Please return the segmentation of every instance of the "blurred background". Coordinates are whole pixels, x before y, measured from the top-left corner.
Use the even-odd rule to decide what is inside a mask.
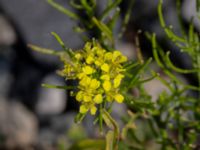
[[[57,50],[61,50],[60,46],[50,34],[52,31],[58,33],[69,48],[76,49],[81,48],[84,44],[79,35],[72,30],[76,23],[50,6],[43,0],[0,0],[0,149],[20,149],[24,150],[33,149],[37,149],[52,150],[56,148],[60,141],[65,141],[69,143],[73,138],[82,138],[86,136],[95,137],[96,135],[92,126],[92,117],[87,117],[83,123],[83,126],[73,124],[74,117],[78,108],[77,104],[69,100],[67,91],[54,89],[46,89],[41,87],[41,83],[46,83],[58,85],[71,84],[65,82],[62,78],[56,75],[55,71],[60,68],[59,60],[55,57],[49,56],[30,50],[26,44],[34,44],[43,47]],[[151,44],[146,39],[144,35],[145,31],[156,33],[161,46],[167,50],[171,50],[173,59],[176,63],[176,65],[185,68],[190,68],[190,60],[168,41],[166,39],[163,30],[160,26],[157,13],[157,8],[158,0],[151,1],[143,0],[135,0],[127,30],[123,39],[117,42],[117,48],[122,49],[129,58],[134,58],[135,48],[135,36],[137,36],[138,30],[143,31],[139,36],[142,53],[146,56],[151,56]],[[187,28],[192,16],[193,17],[196,30],[200,30],[200,23],[195,18],[195,0],[182,0],[181,7],[181,13],[184,25]],[[174,0],[164,0],[164,14],[167,24],[172,24],[176,33],[180,35],[180,30],[176,13],[176,5]],[[155,96],[157,91],[160,90],[159,83],[150,83],[148,86],[151,92],[152,96]],[[125,106],[121,107],[115,105],[116,116],[123,114],[126,110]],[[128,2],[124,0],[121,5],[121,18],[128,7]],[[196,84],[196,79],[190,76],[182,77],[192,84]],[[67,8],[71,9],[69,5],[69,1],[63,0],[58,0],[58,2]],[[98,7],[99,11],[103,8],[106,0],[98,1]],[[115,33],[120,32],[117,27]],[[119,18],[118,24],[120,25],[121,21]],[[83,133],[77,137],[77,133]]]

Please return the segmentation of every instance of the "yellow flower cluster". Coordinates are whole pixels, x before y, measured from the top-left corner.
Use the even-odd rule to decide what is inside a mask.
[[[81,103],[80,109],[80,113],[84,114],[90,111],[91,115],[95,115],[97,110],[97,105],[106,102],[110,102],[115,101],[119,103],[123,102],[124,98],[122,94],[120,94],[119,87],[123,78],[124,78],[124,73],[125,69],[123,68],[122,64],[127,61],[127,57],[123,56],[120,51],[106,52],[106,50],[102,48],[97,44],[90,43],[88,42],[82,50],[75,52],[70,61],[64,61],[64,68],[61,73],[67,78],[74,79],[78,79],[79,82],[78,87],[78,91],[75,96],[77,101]]]

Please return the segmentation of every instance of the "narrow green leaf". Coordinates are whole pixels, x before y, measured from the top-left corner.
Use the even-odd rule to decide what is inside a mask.
[[[139,65],[139,62],[130,62],[126,64],[125,63],[124,67],[126,70],[127,71],[128,71]]]
[[[53,32],[50,33],[55,37],[55,38],[61,46],[62,47],[64,51],[66,51],[69,56],[72,57],[74,56],[73,51],[71,49],[67,48],[61,38],[57,33]]]
[[[87,113],[84,114],[78,113],[74,119],[75,124],[76,123],[79,123],[83,120]]]
[[[167,82],[165,78],[164,80],[160,75],[157,75],[157,79],[164,85],[172,92],[175,90],[170,86],[170,83]],[[153,71],[151,71],[151,74],[155,76],[157,73]]]
[[[94,140],[96,139],[86,139],[79,141],[71,146],[68,150],[104,150],[105,148],[105,140],[98,139]]]
[[[60,56],[60,54],[63,52],[53,50],[51,49],[43,48],[35,45],[29,44],[28,43],[28,47],[35,51],[46,54]]]
[[[119,128],[116,122],[104,108],[102,116],[104,121],[109,128],[110,126],[110,128],[114,130],[112,131],[107,132],[109,133],[108,138],[109,140],[109,138],[113,138],[114,139],[112,143],[114,144],[112,144],[115,150],[116,148],[117,150],[119,138],[120,134],[119,136]],[[107,142],[108,148],[113,148],[111,147],[111,143],[108,144]],[[111,149],[107,149],[109,150]]]
[[[139,76],[141,72],[145,70],[147,66],[151,63],[152,59],[153,58],[149,58],[145,63],[140,66],[139,67],[134,73],[136,75],[133,77],[132,78],[128,85],[128,89],[129,89],[135,85],[138,80],[139,82],[140,77]]]
[[[107,15],[108,15],[111,10],[113,10],[113,8],[117,7],[121,2],[123,0],[115,0],[114,2],[110,3],[111,4],[107,6],[106,9],[105,9],[100,17],[101,22]]]
[[[172,41],[186,42],[186,40],[180,37],[179,37],[173,33],[169,27],[166,27],[166,25],[163,15],[162,10],[163,0],[159,0],[158,9],[159,20],[162,27],[163,27],[166,34],[171,40],[172,38]]]
[[[91,15],[95,12],[93,12],[93,8],[88,4],[88,0],[82,0],[80,1],[82,5],[85,9],[85,10],[89,16],[93,16]]]
[[[104,150],[113,150],[114,140],[114,132],[112,131],[108,131],[108,133],[106,135],[106,149]]]
[[[104,120],[104,121],[108,127],[114,130],[115,138],[116,141],[119,137],[119,128],[117,123],[116,122],[104,108],[102,116]]]
[[[48,3],[59,11],[71,18],[75,20],[79,20],[80,18],[78,15],[65,8],[61,5],[55,2],[53,1],[55,0],[47,0]]]
[[[112,31],[107,27],[109,26],[107,26],[102,22],[98,20],[94,17],[92,19],[93,22],[101,31],[103,33],[107,36],[110,41],[114,40],[113,39]]]
[[[194,69],[192,70],[182,69],[175,66],[174,66],[169,57],[170,53],[169,50],[166,54],[166,58],[165,56],[166,60],[165,58],[166,62],[166,63],[168,66],[169,67],[173,70],[179,73],[187,74],[190,73],[198,72],[199,71]]]
[[[100,104],[99,118],[99,121],[100,133],[103,133],[103,106],[102,105],[104,104]]]
[[[78,9],[83,9],[83,6],[81,4],[77,4],[75,1],[77,0],[70,0],[70,4],[73,8]]]
[[[51,32],[51,33],[59,43],[63,48],[64,49],[66,49],[65,45],[61,38],[57,33],[53,32]]]
[[[162,71],[164,72],[164,73],[170,77],[172,81],[174,81],[179,84],[182,84],[182,82],[170,71],[166,69]]]
[[[166,26],[163,15],[162,10],[163,0],[159,0],[158,9],[159,20],[161,25],[161,26],[165,28]]]
[[[150,81],[154,79],[158,76],[159,76],[158,72],[157,74],[153,76],[146,79],[142,80],[139,81],[138,84],[142,84]]]
[[[154,33],[152,37],[152,42],[153,54],[154,58],[158,65],[162,68],[164,68],[164,66],[160,59],[158,55],[157,48],[157,46],[156,37]]]
[[[194,40],[194,27],[192,23],[190,23],[189,30],[189,37],[188,35],[189,39],[189,41],[191,44]]]
[[[42,87],[49,88],[63,89],[67,90],[71,90],[77,88],[74,86],[64,86],[56,85],[46,84],[42,84]]]

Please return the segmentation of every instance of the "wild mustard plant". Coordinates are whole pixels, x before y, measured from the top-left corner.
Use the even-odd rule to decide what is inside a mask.
[[[200,149],[197,141],[200,131],[200,101],[199,92],[197,98],[190,94],[191,91],[200,91],[200,72],[199,68],[200,64],[200,53],[199,34],[195,33],[193,25],[190,25],[188,35],[182,30],[183,37],[176,35],[171,28],[166,25],[162,12],[162,0],[158,3],[158,12],[161,25],[165,32],[168,39],[172,41],[181,51],[186,53],[191,57],[193,68],[189,70],[176,67],[171,61],[169,56],[170,52],[165,53],[160,47],[156,40],[156,35],[147,34],[152,43],[153,56],[157,64],[168,78],[168,81],[151,69],[153,76],[143,80],[143,74],[148,67],[152,59],[150,57],[147,61],[129,60],[119,51],[115,50],[115,40],[113,30],[120,12],[119,5],[122,0],[108,0],[105,9],[97,16],[95,12],[97,8],[96,0],[72,0],[70,4],[78,13],[73,12],[65,8],[53,0],[48,0],[48,3],[72,19],[82,24],[75,27],[75,30],[82,33],[94,32],[93,37],[96,39],[92,41],[90,35],[86,34],[83,39],[87,41],[83,49],[73,51],[66,47],[64,43],[58,35],[53,32],[53,35],[65,51],[59,52],[34,46],[30,46],[34,49],[44,53],[56,55],[60,57],[63,65],[63,69],[59,71],[59,75],[63,76],[67,80],[75,80],[79,83],[75,87],[70,85],[64,86],[44,85],[47,87],[59,88],[67,90],[73,90],[72,94],[80,104],[79,112],[76,119],[80,122],[88,112],[96,117],[95,122],[99,122],[100,128],[102,131],[103,122],[111,129],[107,133],[104,141],[96,140],[83,141],[72,146],[71,149],[81,149],[88,148],[95,149],[100,142],[106,150],[121,149],[119,150],[145,149],[149,150],[151,147],[150,143],[158,145],[156,149],[169,150],[187,150]],[[134,112],[128,111],[128,116],[125,117],[124,122],[126,123],[122,130],[121,135],[117,122],[110,116],[111,108],[113,102],[121,103],[123,102]],[[144,83],[157,77],[165,87],[169,89],[169,93],[164,91],[158,94],[158,98],[154,102],[143,86]],[[198,82],[198,86],[190,85],[180,80],[174,73],[187,74],[195,74]],[[133,0],[132,0],[125,16],[123,23],[122,30],[119,34],[121,38],[129,19]],[[144,138],[146,134],[145,129],[149,128],[149,134],[146,139],[142,139],[137,133],[140,129],[140,124],[138,128],[136,122],[143,122],[145,127],[140,132]],[[131,92],[134,88],[138,90],[138,96],[134,96]],[[177,0],[178,10],[180,16],[180,0]],[[197,0],[197,10],[200,11],[199,0]],[[85,17],[80,16],[84,13]]]
[[[111,52],[108,52],[104,49],[97,43],[95,42],[87,42],[84,47],[84,48],[78,51],[75,51],[70,59],[62,59],[64,65],[64,69],[59,73],[67,79],[71,79],[78,80],[77,92],[73,94],[78,102],[80,102],[80,108],[79,113],[84,114],[90,111],[91,115],[95,115],[98,108],[98,105],[103,104],[110,103],[114,101],[121,103],[124,101],[124,97],[120,91],[120,86],[121,82],[124,77],[125,68],[123,67],[123,63],[127,62],[127,57],[123,55],[120,51],[116,50]]]

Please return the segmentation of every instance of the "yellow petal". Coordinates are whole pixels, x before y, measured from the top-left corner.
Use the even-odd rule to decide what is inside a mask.
[[[121,79],[117,78],[115,78],[114,81],[114,88],[120,87],[119,86],[121,82]]]
[[[92,106],[90,110],[91,115],[95,115],[97,110],[98,109],[94,106]]]
[[[117,94],[114,96],[115,100],[119,103],[121,103],[125,100],[124,99],[123,95],[119,94]]]
[[[91,48],[92,44],[89,42],[87,42],[84,47],[84,50],[88,52],[92,49]]]
[[[104,72],[109,72],[110,67],[109,66],[107,63],[105,63],[101,66],[101,70],[106,71]]]
[[[94,79],[92,79],[90,83],[90,88],[95,89],[96,89],[100,86],[100,82],[98,80]]]
[[[81,100],[82,102],[83,96],[83,91],[79,91],[76,96],[76,100],[80,102]]]
[[[106,61],[107,60],[112,60],[113,54],[111,52],[107,52],[104,57]]]
[[[81,79],[85,77],[86,75],[86,74],[82,72],[82,73],[77,74],[78,79]]]
[[[99,94],[94,97],[94,101],[97,105],[98,104],[102,103],[103,99],[102,95],[100,94]]]
[[[96,60],[95,63],[96,66],[101,66],[102,64],[102,62],[98,60]]]
[[[115,51],[113,52],[113,56],[112,60],[115,61],[117,58],[118,57],[122,55],[120,51]]]
[[[81,80],[80,80],[79,84],[82,86],[86,87],[90,85],[91,81],[91,78],[87,76],[86,76]]]
[[[121,56],[119,62],[122,63],[127,61],[127,57],[125,56]]]
[[[88,56],[86,59],[86,63],[88,64],[92,64],[94,62],[94,58],[92,56]]]
[[[114,51],[113,54],[112,62],[113,60],[113,62],[117,60],[117,62],[122,63],[127,61],[127,57],[123,55],[122,54],[120,51]]]
[[[110,81],[105,81],[104,80],[103,87],[105,91],[110,91],[111,87],[111,85]]]
[[[75,56],[76,59],[80,60],[81,58],[81,54],[80,53],[76,53]]]
[[[85,114],[88,110],[88,109],[85,105],[81,105],[79,109],[79,112],[83,114]]]
[[[91,96],[87,95],[84,95],[83,98],[84,102],[91,102],[92,100]]]
[[[119,86],[120,84],[122,79],[124,76],[125,75],[119,74],[118,74],[114,80],[114,88],[120,87]]]
[[[100,79],[105,80],[110,80],[110,76],[107,74],[105,74],[101,76]]]
[[[84,66],[86,67],[82,67],[84,68],[82,69],[84,73],[88,75],[94,73],[94,69],[93,68],[89,66]]]
[[[100,47],[98,47],[94,50],[96,50],[96,54],[99,56],[103,56],[105,52],[105,50]]]

